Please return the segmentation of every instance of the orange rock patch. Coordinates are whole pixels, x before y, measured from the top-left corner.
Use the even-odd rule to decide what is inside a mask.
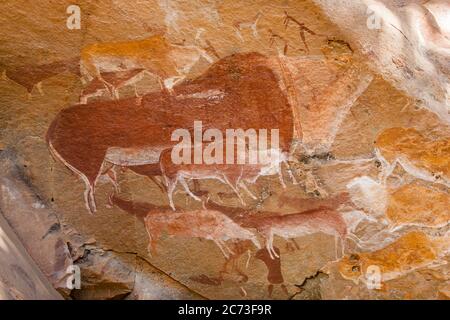
[[[371,252],[357,254],[353,254],[342,259],[339,264],[339,270],[341,275],[346,279],[357,282],[366,276],[367,270],[370,266],[375,266],[379,268],[381,272],[383,281],[391,280],[416,269],[429,265],[438,259],[439,249],[438,244],[421,232],[410,232],[384,248]]]
[[[450,138],[445,138],[438,140],[433,140],[424,136],[414,128],[391,128],[382,132],[377,139],[375,144],[382,154],[385,159],[391,162],[400,157],[405,157],[420,169],[425,169],[430,172],[438,175],[442,174],[450,178]]]
[[[411,183],[400,188],[391,194],[389,204],[386,213],[387,217],[393,225],[400,225],[407,224],[431,227],[438,227],[443,226],[450,221],[450,196],[448,193],[422,185],[418,183]]]

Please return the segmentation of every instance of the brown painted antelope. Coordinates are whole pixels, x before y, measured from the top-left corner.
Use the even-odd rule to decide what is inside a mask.
[[[252,195],[241,179],[242,177],[245,165],[229,164],[215,164],[211,165],[203,164],[174,164],[172,160],[172,150],[166,150],[161,153],[160,163],[161,171],[166,187],[170,205],[174,211],[173,193],[179,181],[189,196],[198,201],[202,200],[192,193],[186,180],[197,179],[215,179],[226,184],[236,193],[242,204],[246,204],[245,203],[239,192],[240,185]],[[247,170],[251,170],[257,173],[258,169],[248,167]]]
[[[326,234],[335,236],[337,249],[338,240],[340,240],[342,250],[344,251],[344,241],[348,238],[354,241],[358,244],[359,239],[350,233],[355,230],[356,227],[363,219],[370,220],[370,217],[359,211],[339,212],[334,209],[323,206],[316,206],[315,208],[291,214],[285,214],[269,212],[256,212],[252,210],[243,210],[219,205],[219,204],[210,201],[206,203],[206,207],[213,210],[217,210],[224,213],[241,226],[247,229],[255,229],[259,234],[265,238],[265,247],[272,258],[278,257],[278,253],[273,248],[273,237],[277,235],[287,240],[291,240],[301,236],[321,232]]]
[[[270,60],[258,53],[244,53],[226,57],[213,64],[202,76],[174,87],[174,95],[168,95],[161,92],[150,93],[138,99],[133,98],[76,105],[62,110],[52,122],[47,132],[46,139],[51,153],[86,183],[85,199],[86,205],[91,212],[96,212],[95,193],[95,186],[99,177],[110,164],[130,168],[158,164],[163,150],[172,148],[176,143],[170,139],[174,130],[180,128],[191,129],[194,121],[202,121],[204,127],[215,128],[223,132],[228,128],[255,129],[254,130],[279,128],[279,146],[282,152],[288,152],[292,141],[293,133],[293,120],[292,111],[285,94],[279,85],[279,80],[270,67]],[[210,99],[201,92],[224,92],[216,99]],[[184,99],[176,99],[181,95]]]
[[[248,253],[247,265],[250,258],[250,249],[257,243],[252,242],[257,238],[253,238],[250,240],[239,240],[235,239],[232,243],[227,243],[226,247],[231,250],[226,249],[228,257],[224,254],[226,258],[223,267],[220,272],[220,276],[215,279],[210,278],[203,275],[191,277],[192,280],[205,284],[214,285],[220,285],[224,280],[226,275],[230,275],[233,277],[237,277],[238,281],[242,283],[247,282],[248,277],[240,267],[238,261],[243,254]],[[130,201],[125,200],[113,195],[110,198],[111,205],[115,205],[124,211],[135,216],[145,224],[145,219],[150,212],[164,212],[169,215],[174,213],[166,207],[161,207],[153,205],[149,203]],[[221,249],[224,249],[223,244]]]
[[[121,199],[115,196],[110,196],[111,203],[118,206],[123,210],[135,216],[143,221],[149,237],[149,253],[156,253],[156,249],[157,241],[165,230],[170,237],[177,237],[200,238],[214,241],[227,259],[235,253],[224,243],[229,240],[250,240],[257,248],[261,247],[257,237],[250,231],[243,228],[237,224],[230,218],[218,211],[206,209],[178,212],[173,212],[170,208],[157,206],[145,203],[134,202]]]
[[[425,136],[414,128],[393,127],[385,130],[379,134],[375,142],[375,152],[377,159],[382,163],[382,169],[379,177],[382,183],[386,183],[388,177],[392,175],[398,164],[408,173],[416,178],[431,182],[438,183],[450,187],[450,138],[446,137],[438,140],[433,140]]]
[[[232,252],[227,246],[225,242],[229,240],[250,240],[259,249],[260,245],[255,234],[237,224],[232,220],[218,211],[203,209],[183,212],[174,212],[170,211],[162,212],[150,211],[144,219],[144,221],[149,237],[150,242],[149,249],[152,252],[156,252],[156,242],[159,238],[164,230],[172,237],[178,237],[201,238],[214,241],[227,259]]]
[[[255,257],[260,260],[264,263],[267,269],[268,292],[269,299],[272,297],[273,290],[275,285],[279,285],[283,291],[287,296],[290,296],[286,286],[283,281],[285,281],[283,276],[281,267],[280,250],[276,247],[272,248],[278,257],[274,257],[267,248],[260,249],[256,252]]]
[[[243,205],[246,204],[239,191],[242,187],[254,200],[256,198],[247,187],[246,183],[254,184],[260,176],[264,176],[277,174],[283,187],[285,186],[282,174],[282,163],[287,163],[288,156],[284,154],[279,155],[277,151],[268,151],[273,157],[271,161],[265,164],[174,164],[172,158],[172,150],[168,150],[162,151],[160,160],[161,172],[166,185],[170,206],[175,210],[173,199],[173,193],[179,181],[189,196],[198,201],[202,201],[198,197],[191,192],[186,180],[199,179],[215,179],[229,186],[237,196]],[[296,183],[295,178],[289,170],[288,170],[292,180]],[[191,154],[195,151],[192,149]]]

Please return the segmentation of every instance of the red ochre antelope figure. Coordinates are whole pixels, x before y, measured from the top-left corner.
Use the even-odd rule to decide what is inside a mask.
[[[201,238],[214,241],[227,259],[233,252],[227,246],[225,242],[229,240],[251,240],[257,248],[261,247],[255,234],[248,230],[240,226],[223,214],[217,211],[203,209],[183,212],[165,212],[161,213],[155,212],[150,212],[144,219],[145,224],[150,240],[149,250],[156,252],[156,242],[162,234],[163,230],[167,230],[168,234],[173,237],[178,237]]]
[[[277,174],[283,187],[286,188],[282,174],[282,163],[287,164],[288,157],[286,153],[283,153],[278,150],[259,151],[267,153],[269,161],[266,163],[258,164],[196,164],[192,163],[188,164],[174,164],[172,157],[172,150],[166,150],[161,153],[160,163],[162,176],[165,182],[170,205],[175,210],[173,199],[173,193],[179,181],[187,194],[197,201],[202,201],[196,195],[191,192],[186,179],[215,179],[228,185],[235,193],[243,205],[246,204],[239,191],[240,188],[244,189],[253,199],[256,199],[255,195],[247,188],[246,183],[254,184],[260,176],[274,175]],[[297,183],[291,171],[287,170],[293,182]],[[195,151],[191,149],[191,155]]]
[[[323,202],[318,201],[315,208],[291,214],[285,214],[269,212],[253,212],[249,210],[244,211],[229,207],[225,207],[213,202],[209,202],[205,205],[210,209],[218,210],[226,214],[242,227],[249,229],[255,229],[265,240],[265,246],[271,258],[279,257],[279,254],[274,250],[273,243],[274,236],[278,236],[287,240],[291,240],[298,237],[319,232],[334,236],[336,240],[336,258],[337,256],[338,240],[340,240],[342,251],[344,251],[344,241],[347,239],[353,240],[357,245],[360,240],[357,237],[350,233],[363,219],[370,220],[370,217],[358,211],[338,212],[337,207],[341,205],[332,201],[332,203],[337,206],[333,208],[323,206]],[[345,193],[337,197],[347,198]]]
[[[134,204],[113,196],[110,199],[113,204],[117,205],[124,210],[135,215],[143,221],[149,237],[149,254],[155,254],[157,250],[157,242],[161,235],[165,232],[171,237],[200,238],[213,241],[219,248],[227,260],[234,252],[226,245],[226,241],[245,240],[251,241],[257,248],[261,248],[259,241],[254,233],[240,226],[231,219],[219,211],[206,209],[178,212],[174,212],[170,209],[155,206]]]
[[[334,236],[341,241],[341,247],[343,248],[344,239],[346,239],[348,234],[346,222],[340,213],[332,209],[322,207],[320,208],[297,213],[281,215],[278,214],[266,216],[260,216],[244,217],[236,219],[236,222],[244,228],[252,228],[256,229],[258,233],[264,237],[265,241],[265,246],[268,251],[271,258],[279,257],[279,255],[274,249],[273,242],[274,236],[278,236],[287,240],[314,233],[320,232]]]

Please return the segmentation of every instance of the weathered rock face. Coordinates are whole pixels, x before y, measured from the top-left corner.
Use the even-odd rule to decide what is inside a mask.
[[[0,300],[47,299],[57,300],[62,298],[56,291],[41,272],[38,267],[28,254],[11,228],[6,220],[0,216],[0,242],[1,246],[0,265]]]
[[[58,297],[46,281],[67,299],[269,299],[449,299],[449,272],[450,132],[448,113],[448,45],[445,2],[383,1],[321,1],[160,1],[83,1],[75,8],[70,1],[43,1],[28,14],[26,1],[2,3],[0,65],[4,71],[0,84],[0,213],[9,225],[21,243],[13,250],[27,251],[40,271],[27,258],[17,262],[1,257],[0,298]],[[253,131],[258,151],[269,149],[269,162],[236,163],[241,148],[251,159]],[[247,129],[247,141],[226,146],[228,129]],[[262,147],[264,132],[279,137]],[[379,29],[372,29],[374,14],[383,18]],[[182,156],[191,163],[177,163],[174,155]],[[204,138],[201,145],[190,143],[198,137]],[[20,279],[17,288],[11,286],[11,279]],[[18,273],[13,264],[26,271]]]
[[[61,297],[79,299],[115,299],[126,298],[161,299],[199,299],[200,297],[162,273],[132,252],[117,252],[100,248],[93,237],[87,238],[62,221],[47,202],[37,196],[35,190],[30,188],[29,181],[8,157],[8,153],[3,153],[1,161],[0,194],[0,202],[3,249],[1,264],[3,278],[0,279],[2,286],[2,298],[23,299],[61,299]],[[78,286],[79,281],[83,283],[81,291]],[[62,296],[57,293],[54,288],[60,292]],[[13,232],[18,233],[19,239]]]
[[[449,24],[450,4],[444,0],[408,0],[404,1],[378,0],[341,1],[323,0],[315,1],[324,11],[342,30],[347,36],[351,44],[362,51],[369,59],[371,65],[386,78],[391,80],[398,88],[405,91],[438,115],[443,121],[450,123],[450,85],[449,81],[450,63],[450,28]]]

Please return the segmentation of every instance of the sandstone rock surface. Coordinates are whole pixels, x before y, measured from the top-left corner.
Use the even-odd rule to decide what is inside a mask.
[[[75,13],[66,13],[73,1],[42,0],[31,9],[27,0],[1,2],[0,97],[0,241],[0,250],[0,299],[64,298],[69,299],[449,299],[449,234],[450,168],[448,5],[446,1],[222,0],[78,1],[80,28],[69,28]],[[197,121],[203,124],[200,134],[211,134],[231,129],[279,130],[279,148],[271,151],[281,157],[267,165],[189,163],[185,166],[172,162],[173,131],[184,128],[193,140]],[[76,284],[78,274],[80,289],[67,284]]]

